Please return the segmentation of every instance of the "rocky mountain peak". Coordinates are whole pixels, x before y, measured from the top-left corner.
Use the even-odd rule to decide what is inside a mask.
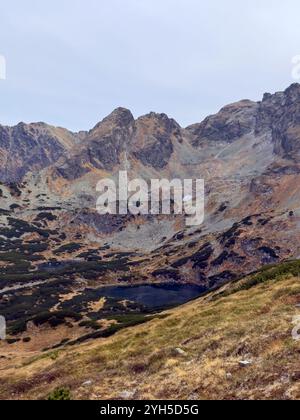
[[[131,144],[131,150],[134,156],[146,166],[150,166],[156,169],[162,169],[167,165],[174,151],[174,142],[183,142],[183,135],[182,130],[178,123],[173,119],[169,118],[166,114],[161,114],[152,112],[137,119],[136,124],[136,129]]]
[[[116,143],[116,146],[120,146],[122,142],[127,142],[131,136],[135,128],[135,122],[134,118],[132,114],[128,109],[120,107],[114,110],[111,114],[106,117],[93,128],[89,133],[87,140],[90,141],[95,141],[103,143],[111,142],[112,143]]]
[[[148,131],[155,130],[159,130],[172,132],[173,134],[177,132],[178,136],[180,134],[181,128],[179,124],[172,118],[170,118],[167,114],[163,113],[159,113],[151,112],[150,113],[140,117],[137,120],[137,126],[141,126],[148,127]]]
[[[272,105],[275,107],[283,107],[291,105],[291,104],[299,101],[300,99],[300,85],[299,83],[295,83],[291,85],[290,85],[286,90],[281,92],[277,92],[273,94],[269,93],[265,93],[264,95],[261,103],[263,106]]]
[[[79,178],[94,168],[100,170],[107,170],[111,171],[120,164],[122,153],[127,150],[135,130],[135,121],[133,115],[128,109],[120,107],[116,109],[109,115],[100,122],[88,133],[80,147],[75,149],[64,161],[59,163],[55,169],[59,175],[71,181]]]
[[[122,107],[118,107],[110,114],[97,124],[92,131],[96,130],[104,126],[109,126],[109,124],[112,128],[121,127],[126,127],[132,125],[134,122],[134,118],[130,110],[127,109]]]
[[[265,94],[262,102],[260,103],[256,119],[256,135],[260,135],[267,132],[272,138],[274,145],[274,153],[284,158],[288,158],[293,160],[300,155],[300,84],[296,83],[293,84],[283,92],[278,92],[272,95],[270,94]]]
[[[300,94],[300,84],[298,83],[294,83],[288,87],[285,91],[285,94],[288,96],[295,95],[299,100]]]
[[[255,102],[248,100],[243,100],[223,107],[217,114],[208,117],[201,123],[187,127],[187,130],[192,137],[192,144],[197,147],[208,142],[223,142],[230,143],[240,138],[254,130],[255,126],[255,120],[258,104]]]
[[[208,117],[202,122],[183,129],[175,120],[162,113],[151,112],[135,120],[130,110],[120,107],[116,109],[89,131],[75,134],[61,128],[56,128],[43,123],[26,124],[21,123],[14,127],[0,127],[0,181],[8,179],[19,180],[31,170],[39,170],[54,164],[60,176],[73,180],[94,169],[110,171],[119,167],[125,152],[128,159],[158,170],[165,169],[176,155],[175,150],[186,153],[184,160],[188,166],[189,156],[194,156],[194,149],[213,150],[217,157],[219,148],[226,147],[239,140],[246,145],[251,143],[251,139],[257,143],[267,140],[273,148],[275,157],[294,159],[300,154],[300,85],[296,83],[284,91],[273,94],[266,93],[261,102],[255,102],[245,99],[223,107],[217,114]]]
[[[288,106],[298,106],[300,101],[300,84],[298,83],[294,83],[288,88],[284,91],[286,101],[285,105]]]
[[[76,135],[65,129],[56,128],[43,123],[35,123],[27,124],[22,122],[13,127],[4,127],[0,126],[0,180],[4,182],[19,182],[30,171],[39,171],[55,163],[69,150],[73,147],[77,140]]]

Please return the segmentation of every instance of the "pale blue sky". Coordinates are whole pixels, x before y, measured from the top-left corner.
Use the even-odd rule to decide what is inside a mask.
[[[207,115],[215,112],[225,104],[244,98],[260,99],[264,92],[282,90],[292,83],[291,68],[292,57],[300,54],[300,32],[299,28],[300,0],[208,0],[9,0],[0,0],[0,53],[7,59],[7,81],[0,80],[0,124],[14,124],[20,121],[43,121],[75,130],[88,129],[118,106],[130,107],[135,117],[152,111],[167,113],[184,126],[200,121]]]

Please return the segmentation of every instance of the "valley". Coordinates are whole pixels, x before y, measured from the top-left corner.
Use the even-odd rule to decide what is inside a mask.
[[[299,342],[292,338],[293,318],[299,311],[300,295],[299,276],[300,264],[298,260],[268,268],[221,288],[181,307],[169,310],[143,324],[124,329],[113,336],[40,352],[29,343],[12,345],[3,359],[3,345],[0,349],[1,354],[0,365],[1,372],[0,391],[1,398],[14,399],[46,399],[55,395],[64,395],[74,399],[108,400],[145,399],[167,399],[190,400],[219,399],[224,400],[259,399],[300,399],[299,374]],[[45,336],[39,332],[39,340]],[[45,329],[44,334],[49,334],[49,329]]]
[[[300,85],[294,84],[283,92],[266,94],[260,102],[245,100],[226,106],[200,123],[184,128],[165,114],[150,113],[137,119],[126,108],[118,108],[89,131],[75,133],[43,123],[19,124],[15,127],[0,126],[0,295],[0,314],[7,320],[7,339],[0,343],[0,397],[31,397],[46,398],[56,386],[68,387],[74,397],[116,398],[121,392],[121,382],[126,379],[129,388],[136,388],[134,375],[143,377],[143,385],[136,393],[139,398],[208,397],[213,387],[221,398],[273,396],[273,388],[264,394],[262,383],[273,384],[281,398],[298,396],[297,380],[286,388],[278,382],[285,379],[280,357],[285,356],[289,362],[287,375],[296,375],[295,344],[287,336],[288,317],[298,302],[300,239]],[[205,220],[201,226],[186,226],[185,214],[156,215],[148,214],[100,215],[96,210],[98,181],[105,178],[116,180],[125,169],[132,180],[139,177],[148,182],[154,179],[205,179]],[[238,358],[251,354],[263,371],[261,376],[238,371]],[[108,394],[90,370],[88,360],[99,368],[99,360],[103,361],[104,383],[113,382],[112,393]],[[259,344],[255,332],[255,320],[263,326],[267,322],[273,333]],[[267,377],[267,356],[272,357],[283,379]],[[239,354],[233,353],[246,333],[246,325],[251,337]],[[283,317],[281,334],[271,319],[272,313]],[[88,391],[79,384],[88,380],[92,375],[93,389]],[[155,390],[145,377],[146,373],[163,388]],[[200,387],[191,370],[195,368],[206,387]],[[245,387],[238,391],[240,380],[249,381],[252,392]],[[177,347],[186,347],[191,356],[187,361]],[[116,366],[111,354],[119,361],[121,373],[115,380]],[[221,382],[227,374],[233,377],[225,389]],[[234,290],[244,282],[250,282],[250,289]],[[73,356],[83,368],[79,373],[72,363]],[[194,380],[186,384],[187,371]],[[65,368],[60,365],[62,359],[68,361]],[[194,345],[194,341],[202,351],[202,357]],[[197,368],[200,357],[203,371]],[[121,348],[124,359],[117,356]],[[53,370],[49,377],[45,370]],[[262,351],[262,360],[256,347]],[[134,356],[138,360],[131,366]],[[77,379],[73,381],[73,369]]]

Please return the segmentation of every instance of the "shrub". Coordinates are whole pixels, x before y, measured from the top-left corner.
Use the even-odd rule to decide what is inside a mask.
[[[44,212],[42,212],[37,215],[35,220],[37,221],[42,220],[53,221],[57,220],[57,216],[54,215],[50,213]]]
[[[284,277],[289,275],[299,277],[300,273],[300,260],[292,260],[276,265],[266,266],[249,276],[243,279],[238,279],[232,283],[233,286],[227,290],[221,292],[213,299],[218,299],[219,297],[223,297],[240,292],[241,291],[246,291],[260,284],[270,281],[277,281]]]
[[[55,256],[56,255],[66,253],[70,253],[70,254],[74,252],[78,251],[81,249],[81,245],[80,245],[76,243],[71,243],[62,246],[54,251]]]
[[[53,401],[62,400],[66,401],[67,400],[71,400],[71,394],[69,390],[65,388],[58,388],[51,393],[48,398],[49,401]]]

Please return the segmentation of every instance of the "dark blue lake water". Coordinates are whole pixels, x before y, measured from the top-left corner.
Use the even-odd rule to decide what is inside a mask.
[[[109,286],[98,289],[94,291],[94,294],[100,297],[114,298],[120,300],[129,300],[143,305],[149,309],[164,308],[174,306],[178,306],[196,298],[207,290],[203,287],[189,284],[183,285],[168,283],[169,284],[149,285],[125,286]],[[61,261],[59,262],[50,262],[44,263],[39,266],[40,270],[55,272],[66,267],[67,266],[74,263],[81,264],[77,261]]]
[[[99,291],[102,296],[123,300],[128,300],[136,302],[145,306],[150,309],[161,308],[180,305],[183,304],[200,296],[206,289],[202,287],[194,285],[184,285],[163,284],[159,285],[141,285],[129,287],[114,286],[101,288]]]

